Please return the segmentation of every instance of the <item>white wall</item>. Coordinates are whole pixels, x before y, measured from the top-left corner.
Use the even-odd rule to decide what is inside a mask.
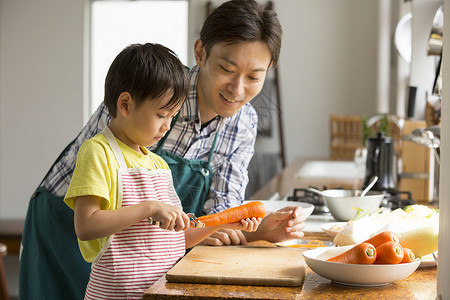
[[[0,179],[0,218],[24,218],[30,196],[58,154],[83,126],[83,28],[85,0],[62,1],[56,0],[25,1],[1,0],[0,13],[0,66]]]
[[[277,11],[283,26],[283,45],[279,66],[281,90],[283,105],[287,159],[289,163],[298,156],[329,156],[329,115],[333,113],[340,114],[374,114],[376,109],[377,49],[377,1],[344,0],[336,1],[316,0],[318,1],[275,1]]]

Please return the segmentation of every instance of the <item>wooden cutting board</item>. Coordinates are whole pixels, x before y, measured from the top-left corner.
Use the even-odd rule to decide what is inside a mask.
[[[196,246],[173,267],[166,275],[167,281],[172,282],[195,283],[224,284],[249,285],[278,286],[300,286],[304,279],[306,267],[301,250],[295,248],[275,247],[227,246],[216,247],[212,246]]]

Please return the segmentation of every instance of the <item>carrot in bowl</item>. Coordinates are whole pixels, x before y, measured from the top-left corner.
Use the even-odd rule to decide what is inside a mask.
[[[383,244],[377,247],[376,246],[377,255],[376,259],[375,264],[396,264],[400,263],[403,259],[404,255],[404,251],[402,246],[398,243],[391,241]]]
[[[403,248],[404,252],[404,255],[402,261],[399,263],[409,263],[414,261],[415,260],[415,256],[412,250],[408,248]]]
[[[394,242],[399,243],[399,238],[396,233],[395,233],[391,231],[384,231],[372,237],[365,241],[363,242],[368,243],[369,243],[373,245],[376,248],[381,245],[387,242],[393,241]]]
[[[243,219],[249,218],[256,217],[264,218],[266,211],[265,205],[259,201],[253,201],[240,206],[231,208],[221,212],[209,215],[202,216],[197,218],[198,221],[204,223],[206,227],[220,225],[230,223],[238,222]]]
[[[368,243],[360,243],[343,253],[331,258],[327,259],[327,261],[334,262],[346,263],[355,264],[371,264],[375,261],[377,256],[376,249],[372,244]]]

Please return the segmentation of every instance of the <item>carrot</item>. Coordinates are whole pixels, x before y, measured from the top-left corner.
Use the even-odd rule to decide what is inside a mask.
[[[327,259],[327,261],[344,263],[357,264],[371,264],[375,261],[377,256],[376,252],[376,248],[372,245],[368,243],[361,243],[343,253],[331,258]]]
[[[197,218],[198,221],[203,223],[207,226],[212,226],[225,224],[230,223],[238,222],[243,219],[255,217],[257,218],[259,217],[264,218],[266,211],[265,206],[262,202],[254,201],[237,207],[231,208],[221,212],[209,215],[202,216]]]
[[[404,251],[402,246],[398,243],[391,241],[383,244],[377,247],[376,246],[377,255],[376,259],[375,264],[397,264],[401,262],[404,256]]]
[[[307,244],[300,244],[286,245],[286,247],[303,248],[313,248],[322,247],[326,247],[326,246],[322,241],[318,240],[312,240]]]
[[[369,243],[373,245],[376,248],[381,245],[387,242],[392,241],[398,243],[399,243],[399,238],[396,233],[395,233],[391,231],[384,231],[372,237],[365,241],[363,242],[368,243]]]
[[[414,261],[415,260],[415,256],[412,250],[408,248],[403,248],[404,252],[404,255],[402,260],[401,263],[409,263]]]

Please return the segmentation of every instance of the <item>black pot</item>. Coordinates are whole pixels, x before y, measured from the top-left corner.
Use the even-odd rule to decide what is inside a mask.
[[[362,187],[363,190],[370,183],[370,179],[375,175],[378,176],[378,180],[371,190],[378,191],[389,191],[396,190],[397,184],[396,170],[394,160],[394,154],[393,139],[389,137],[385,137],[383,132],[379,132],[375,138],[369,138],[366,143],[367,151],[366,172]]]

